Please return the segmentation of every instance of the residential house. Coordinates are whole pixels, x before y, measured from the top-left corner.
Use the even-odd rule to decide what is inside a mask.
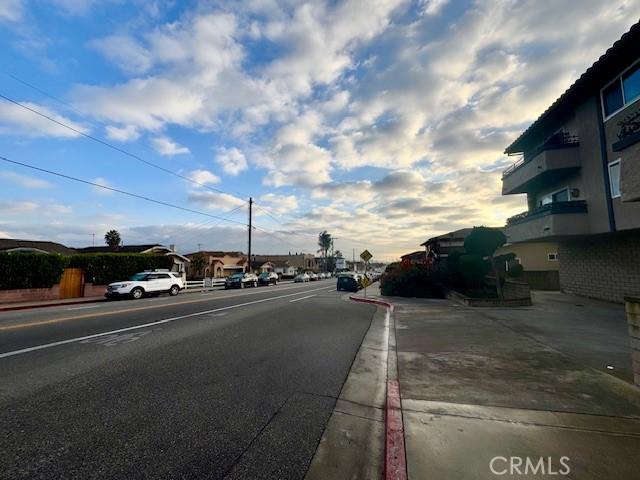
[[[253,260],[258,263],[270,262],[274,263],[279,262],[288,262],[289,266],[293,267],[300,271],[305,270],[317,270],[318,266],[313,254],[298,253],[292,254],[290,253],[285,255],[281,254],[271,255],[258,255],[252,256]]]
[[[502,191],[503,195],[526,194],[528,207],[527,211],[508,219],[506,233],[510,243],[557,241],[560,287],[565,292],[619,302],[626,296],[640,296],[640,23],[635,25],[608,50],[523,133],[506,150],[506,154],[519,156],[519,160],[504,172]]]
[[[75,249],[77,253],[84,254],[110,253],[123,254],[140,254],[163,255],[167,256],[173,259],[172,271],[182,273],[184,278],[186,276],[187,266],[191,259],[177,253],[175,245],[166,246],[159,244],[143,244],[141,245],[121,245],[116,247],[104,246],[98,246],[84,247]]]
[[[204,270],[200,272],[195,272],[192,268],[188,270],[187,275],[190,278],[223,278],[233,274],[247,271],[248,265],[246,254],[239,251],[232,251],[228,252],[220,251],[201,251],[187,254],[186,257],[191,259],[196,255],[201,254],[205,256],[206,262]]]
[[[297,272],[295,267],[291,266],[288,261],[273,261],[274,268],[274,272],[279,274],[282,278],[294,278]]]
[[[450,253],[464,251],[464,241],[471,232],[473,228],[464,228],[456,231],[446,233],[435,237],[430,238],[421,244],[425,249],[426,256],[435,260],[439,260],[447,258]]]
[[[0,239],[0,253],[54,253],[62,255],[72,255],[78,253],[77,251],[58,243],[47,241],[40,241],[17,239],[6,239]]]
[[[515,262],[521,264],[524,270],[522,279],[528,282],[532,289],[539,290],[559,290],[559,277],[558,244],[554,242],[524,242],[522,243],[509,243],[501,247],[496,251],[495,256],[505,255],[511,253],[515,255]],[[504,270],[508,271],[510,266],[509,262],[505,262]]]
[[[415,251],[401,256],[401,263],[407,263],[413,265],[423,265],[427,263],[427,256],[425,250],[418,250],[420,251]]]

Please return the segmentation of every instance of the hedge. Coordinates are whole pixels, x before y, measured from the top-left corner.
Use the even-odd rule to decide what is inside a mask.
[[[2,253],[0,256],[0,289],[49,288],[58,282],[64,269],[68,266],[69,258],[55,254],[23,253],[11,253],[13,254]]]
[[[81,254],[69,256],[54,254],[26,253],[1,253],[0,258],[0,289],[49,288],[59,282],[63,271],[68,267],[85,269],[85,282],[91,282],[95,284],[107,284],[115,281],[128,279],[131,275],[145,270],[156,269],[170,269],[174,262],[170,257],[144,254],[117,254],[113,253],[99,254]]]
[[[170,269],[173,264],[173,259],[169,257],[146,254],[128,254],[107,253],[103,254],[84,254],[74,255],[70,257],[69,267],[84,269],[86,282],[102,285],[121,280],[126,280],[134,274],[145,270],[160,269]]]

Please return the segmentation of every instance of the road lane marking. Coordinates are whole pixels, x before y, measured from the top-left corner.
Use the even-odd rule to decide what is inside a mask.
[[[105,335],[105,336],[96,338],[88,339],[79,343],[94,343],[103,345],[107,347],[115,346],[119,345],[133,342],[138,340],[151,333],[153,330],[146,330],[146,331],[126,333],[122,334]]]
[[[295,299],[289,301],[289,303],[291,303],[299,301],[313,297],[317,296],[314,294],[315,295],[310,295],[303,297]]]
[[[250,295],[254,295],[264,293],[270,291],[261,289],[260,291],[239,293],[238,294],[221,296],[213,298],[200,299],[178,302],[127,308],[118,310],[87,314],[68,317],[64,317],[32,322],[4,326],[0,326],[0,331],[7,331],[36,326],[48,325],[73,320],[77,320],[116,314],[168,307],[187,304],[206,302],[219,299],[235,298]],[[277,291],[283,291],[305,287],[308,285],[296,286],[280,288]],[[309,292],[314,290],[305,290]],[[105,305],[103,302],[100,306]]]
[[[179,320],[233,309],[245,306],[252,305],[289,297],[312,291],[325,290],[325,288],[317,288],[303,292],[299,292],[242,303],[199,312],[192,313],[138,325],[90,335],[79,337],[36,346],[8,352],[0,353],[0,359],[44,349],[101,337],[107,335],[112,335],[168,323]]]

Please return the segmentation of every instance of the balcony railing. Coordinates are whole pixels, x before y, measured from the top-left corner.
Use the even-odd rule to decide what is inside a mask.
[[[567,132],[560,132],[551,136],[540,145],[532,150],[524,153],[517,161],[503,172],[502,177],[506,177],[541,153],[546,150],[558,149],[575,147],[579,145],[579,139],[576,135],[571,135]]]
[[[529,211],[521,213],[507,219],[507,225],[512,225],[520,223],[544,216],[548,215],[586,213],[587,211],[587,203],[583,200],[574,200],[576,201],[554,202],[550,203]]]

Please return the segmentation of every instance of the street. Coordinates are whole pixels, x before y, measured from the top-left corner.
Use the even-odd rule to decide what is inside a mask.
[[[2,424],[0,478],[303,478],[308,467],[352,363],[376,309],[370,305],[355,304],[336,291],[334,280],[304,284],[285,284],[254,289],[186,294],[176,296],[0,313],[0,416]]]

